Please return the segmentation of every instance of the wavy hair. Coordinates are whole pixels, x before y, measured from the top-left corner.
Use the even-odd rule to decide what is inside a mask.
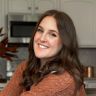
[[[43,14],[38,22],[34,31],[32,34],[32,35],[29,46],[29,58],[27,64],[27,66],[24,72],[23,73],[23,79],[22,83],[23,87],[27,90],[30,90],[30,88],[34,83],[35,85],[38,84],[45,76],[53,71],[55,71],[55,73],[52,73],[58,75],[62,73],[65,70],[73,77],[76,82],[76,88],[80,88],[80,87],[83,83],[83,69],[79,60],[78,55],[78,44],[77,39],[76,32],[73,22],[69,16],[65,13],[57,10],[50,10],[48,11]],[[62,40],[63,46],[59,53],[55,56],[54,57],[53,59],[47,62],[46,63],[42,68],[42,69],[39,68],[43,65],[41,65],[40,60],[38,57],[37,59],[34,53],[33,44],[34,36],[36,32],[39,25],[43,19],[47,17],[47,16],[51,16],[56,20],[57,28],[58,28],[61,40]]]

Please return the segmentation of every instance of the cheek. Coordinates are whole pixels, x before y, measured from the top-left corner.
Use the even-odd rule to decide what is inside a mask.
[[[61,49],[62,47],[63,46],[61,41],[57,39],[57,40],[52,41],[51,44],[54,48]]]
[[[34,41],[37,41],[39,38],[40,37],[38,33],[36,33],[34,37]]]

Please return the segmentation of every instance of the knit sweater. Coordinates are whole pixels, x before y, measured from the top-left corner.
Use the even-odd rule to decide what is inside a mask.
[[[86,94],[83,85],[80,89],[75,95],[74,93],[75,87],[75,83],[73,78],[68,72],[64,72],[64,73],[59,75],[51,74],[48,75],[36,85],[32,85],[29,91],[25,91],[21,85],[20,87],[20,83],[22,80],[23,79],[22,74],[26,67],[26,62],[22,62],[16,69],[14,73],[14,74],[11,79],[5,87],[0,93],[0,96],[86,96]]]

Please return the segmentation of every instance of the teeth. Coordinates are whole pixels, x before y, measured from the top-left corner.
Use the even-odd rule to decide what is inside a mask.
[[[46,46],[40,45],[39,44],[40,48],[48,48]]]

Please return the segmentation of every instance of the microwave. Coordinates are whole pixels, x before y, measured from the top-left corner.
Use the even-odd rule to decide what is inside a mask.
[[[29,43],[32,33],[33,32],[36,25],[37,21],[39,17],[38,16],[26,13],[27,14],[23,13],[17,13],[19,14],[15,13],[10,13],[12,14],[8,14],[8,42],[11,43]]]

